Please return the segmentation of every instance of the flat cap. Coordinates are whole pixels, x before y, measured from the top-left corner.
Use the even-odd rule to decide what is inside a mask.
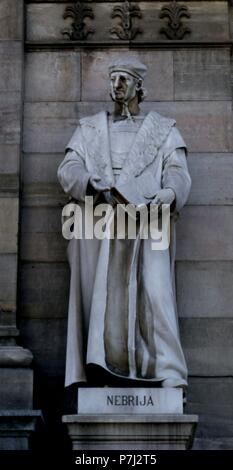
[[[113,73],[114,72],[126,72],[135,77],[135,78],[144,79],[145,76],[147,71],[147,67],[139,61],[136,59],[132,57],[128,57],[126,58],[118,59],[113,63],[109,65],[109,74]]]

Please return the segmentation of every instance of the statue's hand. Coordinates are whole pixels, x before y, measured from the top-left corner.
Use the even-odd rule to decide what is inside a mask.
[[[168,189],[162,189],[159,191],[158,192],[152,202],[154,204],[158,204],[156,205],[160,206],[163,204],[170,204],[170,206],[175,199],[175,195],[174,191],[170,188],[166,188]]]
[[[111,188],[97,175],[93,175],[89,180],[89,184],[98,192],[101,192],[110,191]]]

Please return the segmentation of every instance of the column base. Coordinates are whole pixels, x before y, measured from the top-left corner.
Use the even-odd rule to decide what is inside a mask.
[[[144,415],[101,415],[64,415],[62,419],[63,423],[67,426],[72,445],[72,450],[182,450],[191,449],[196,427],[198,420],[198,416],[194,415],[174,414],[160,414],[152,416]]]
[[[23,450],[29,450],[31,447],[31,439],[33,434],[36,430],[37,426],[42,419],[41,411],[17,410],[0,410],[0,451]]]
[[[0,345],[0,367],[29,367],[31,364],[33,359],[33,355],[32,354],[29,350],[24,348],[17,345]]]
[[[12,344],[0,344],[0,381],[1,385],[0,400],[0,451],[5,450],[29,450],[31,447],[31,439],[34,433],[37,429],[37,425],[41,420],[41,412],[33,409],[33,372],[31,365],[33,358],[32,353],[28,350],[15,344],[15,339],[8,337],[7,342],[12,342]],[[8,331],[1,331],[2,338],[11,333],[11,329],[5,329]]]

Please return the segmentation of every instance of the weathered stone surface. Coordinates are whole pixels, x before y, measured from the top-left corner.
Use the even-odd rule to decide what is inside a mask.
[[[31,53],[26,55],[25,74],[25,101],[80,101],[80,54],[75,52],[62,51],[60,52],[43,52]]]
[[[56,154],[24,154],[23,159],[23,179],[25,184],[36,183],[56,183],[58,186],[57,171],[58,167],[64,157],[64,153],[60,153]]]
[[[0,332],[1,346],[7,338],[11,340],[11,344],[7,344],[7,346],[15,346],[16,344],[16,337],[20,336],[19,335],[19,331],[16,327],[16,322],[7,324],[3,322],[3,324],[1,323]],[[6,316],[8,313],[8,312],[2,312],[4,313],[0,316],[2,317]],[[9,315],[10,316],[12,312],[9,312]]]
[[[0,336],[0,341],[1,345],[10,346],[15,345],[15,337],[18,336],[18,331],[16,328],[16,308],[8,309],[4,309],[4,306],[2,310],[1,308],[1,315]]]
[[[199,451],[206,450],[221,450],[225,451],[228,450],[232,450],[233,446],[233,438],[216,438],[214,439],[196,438],[193,445],[192,450],[201,450]]]
[[[20,333],[22,344],[31,350],[34,358],[34,367],[39,368],[42,373],[51,377],[58,376],[64,376],[65,366],[66,333],[67,323],[66,319],[52,319],[40,319],[21,319],[20,324]],[[51,317],[53,316],[53,312],[51,312]]]
[[[61,212],[61,208],[47,207],[48,208],[40,207],[36,208],[24,207],[22,213],[21,245],[21,260],[42,261],[66,261],[66,250],[67,242],[62,235]]]
[[[18,222],[18,198],[1,198],[0,201],[0,253],[17,253],[17,244]]]
[[[115,415],[123,415],[127,414],[134,415],[144,415],[142,414],[150,415],[167,413],[168,414],[183,414],[183,394],[182,389],[162,388],[117,388],[105,387],[99,388],[93,387],[95,388],[78,388],[77,411],[79,415],[91,414],[102,415],[110,414]]]
[[[63,238],[61,233],[34,233],[30,232],[22,235],[21,240],[21,258],[23,261],[42,262],[63,262],[67,260],[66,252],[67,244],[68,242]]]
[[[142,103],[142,108],[148,111],[153,110],[158,112],[165,116],[176,118],[178,128],[179,128],[190,152],[228,152],[232,150],[232,117],[231,102],[215,101],[190,101],[182,102],[164,102],[150,103],[146,102]]]
[[[233,425],[233,421],[231,416],[228,417],[214,416],[208,414],[204,414],[199,416],[199,421],[196,436],[193,447],[193,450],[228,450],[232,449],[232,441]]]
[[[148,92],[147,100],[152,101],[161,100],[168,101],[173,99],[173,57],[171,51],[129,51],[109,51],[90,51],[82,53],[82,101],[103,101],[110,100],[110,92],[108,68],[110,64],[116,60],[125,56],[132,56],[140,60],[148,67],[147,76],[145,80],[145,87]]]
[[[64,21],[63,16],[65,5],[57,3],[58,4],[43,3],[35,4],[29,3],[31,4],[26,5],[27,37],[28,40],[43,40],[48,39],[52,40],[59,39],[63,39],[61,32],[66,25]]]
[[[209,2],[202,2],[189,2],[190,19],[184,19],[185,24],[192,30],[192,34],[185,37],[189,41],[202,41],[206,42],[215,40],[226,41],[229,39],[228,17],[227,1],[220,1],[214,2],[209,8]],[[63,37],[61,32],[65,27],[69,27],[71,23],[71,19],[63,20],[62,16],[66,5],[61,3],[40,3],[34,4],[30,3],[27,7],[28,28],[27,26],[27,39],[32,40],[61,40]],[[139,42],[143,41],[156,42],[166,40],[165,36],[159,34],[159,30],[165,23],[159,19],[159,13],[163,2],[140,2],[140,7],[143,14],[143,20],[139,22],[136,18],[136,22],[143,30],[143,34],[139,34],[135,39]],[[92,5],[95,17],[94,26],[92,21],[88,21],[90,25],[95,27],[95,34],[88,35],[88,38],[91,42],[117,39],[116,35],[110,34],[110,29],[118,22],[115,20],[111,20],[112,2],[107,2],[97,3],[93,2]]]
[[[0,411],[0,451],[25,451],[31,449],[31,439],[32,434],[36,431],[36,424],[42,419],[41,412],[32,410],[24,409],[26,410],[4,410]]]
[[[0,405],[0,410],[7,409],[23,409],[32,408],[33,390],[33,373],[31,369],[21,368],[0,368],[0,380],[1,384]]]
[[[106,415],[108,416],[88,415],[81,416],[77,415],[66,415],[62,417],[62,421],[67,425],[72,444],[72,450],[124,450],[128,449],[137,450],[177,450],[185,450],[191,447],[198,417],[194,415],[163,415],[165,414],[149,416],[145,415],[137,416],[127,415],[122,416]]]
[[[233,436],[233,422],[232,417],[220,416],[214,416],[206,414],[200,416],[199,424],[199,428],[196,433],[197,438],[203,437],[213,439],[217,438],[228,437],[228,438]]]
[[[187,398],[187,407],[185,408],[185,412],[192,413],[196,413],[199,415],[206,415],[206,418],[215,417],[221,417],[229,418],[229,421],[233,419],[232,397],[233,391],[233,377],[227,377],[214,378],[204,377],[190,377],[189,382]]]
[[[0,144],[0,173],[4,174],[9,173],[18,173],[19,165],[19,145],[3,144],[4,143]]]
[[[64,193],[61,188],[58,182],[56,183],[36,183],[28,184],[24,186],[24,191],[22,199],[22,203],[23,207],[52,207],[50,208],[59,207],[61,211],[65,204],[67,204],[69,200],[69,196]]]
[[[33,357],[30,351],[19,346],[0,346],[0,367],[27,367],[31,364]]]
[[[230,53],[230,49],[221,50],[211,49],[206,50],[199,49],[195,50],[180,50],[174,51],[174,80],[175,100],[231,100],[231,76]]]
[[[16,296],[17,274],[17,256],[12,254],[6,254],[8,255],[1,254],[0,257],[0,309],[5,311],[9,311],[15,310],[16,306]]]
[[[20,41],[0,41],[0,64],[1,68],[0,81],[0,92],[10,91],[21,91],[22,81],[22,56],[21,58],[22,51],[22,47]]]
[[[20,92],[11,92],[0,92],[0,145],[19,145],[20,141],[20,102],[21,96]],[[5,155],[3,155],[1,159],[4,157],[5,160]]]
[[[232,40],[233,37],[233,11],[231,7],[229,10],[229,20],[230,32],[230,36]]]
[[[94,113],[109,108],[109,103],[98,102],[100,103],[26,103],[24,111],[25,113],[24,138],[24,152],[45,153],[64,152],[65,148],[73,133],[78,123],[78,119],[80,118]]]
[[[21,288],[20,294],[21,300],[22,317],[39,318],[56,318],[67,317],[68,307],[68,297],[70,272],[67,264],[59,263],[43,263],[31,264],[25,263],[21,268],[20,282]]]
[[[22,47],[20,41],[7,41],[5,40],[0,42],[0,66],[1,70],[0,83],[0,171],[6,173],[10,170],[15,173],[18,172],[18,163],[16,159],[19,154],[18,149],[15,144],[19,144],[20,138],[20,106],[21,98],[22,76]],[[0,18],[1,16],[1,8],[3,8],[2,12],[3,16],[7,17],[14,5],[14,6],[17,11],[17,6],[15,1],[8,4],[8,6],[4,0],[0,7]],[[17,4],[23,6],[21,1]],[[9,162],[8,159],[8,153],[9,155]]]
[[[182,318],[180,321],[182,343],[187,361],[189,373],[190,375],[215,377],[216,376],[230,376],[232,372],[233,336],[232,335],[233,319],[217,318],[210,319],[190,318]]]
[[[177,125],[181,132],[188,146],[188,150],[194,152],[226,152],[231,150],[232,140],[232,119],[231,102],[216,102],[146,102],[142,103],[142,108],[146,112],[153,110],[158,112],[165,116],[174,117],[177,121]],[[105,102],[83,102],[81,103],[27,103],[25,106],[24,151],[34,153],[40,152],[45,153],[62,153],[77,125],[79,118],[93,114],[103,110],[112,110],[112,104]]]
[[[203,318],[222,317],[233,317],[233,293],[232,289],[233,281],[233,263],[229,261],[224,262],[220,261],[214,262],[193,262],[186,261],[184,262],[177,262],[176,267],[176,273],[177,299],[179,316],[188,318],[197,317]]]
[[[215,153],[207,154],[203,153],[197,154],[190,153],[188,157],[188,165],[192,180],[192,185],[190,195],[188,200],[188,204],[195,205],[232,205],[233,201],[233,174],[231,170],[233,162],[233,154],[213,154]]]
[[[8,39],[17,40],[23,38],[23,0],[1,0],[0,5],[0,39]]]
[[[197,399],[195,403],[188,403],[187,408],[187,412],[191,413],[196,412],[192,410],[199,410],[199,422],[194,443],[193,449],[198,450],[204,449],[209,450],[223,450],[232,449],[233,422],[232,413],[232,400],[229,400],[229,395],[232,391],[232,387],[230,381],[231,379],[226,378],[216,379],[208,379],[195,379],[199,382],[200,380],[200,394],[203,388],[201,403]],[[206,397],[203,401],[204,393]],[[208,383],[208,391],[206,388]],[[224,403],[226,399],[227,406],[225,403]]]
[[[228,206],[191,206],[183,209],[181,216],[177,224],[177,260],[197,260],[201,261],[214,260],[233,260],[233,208]]]
[[[35,209],[24,207],[22,213],[22,235],[25,233],[55,233],[61,231],[61,211],[59,207],[49,208],[44,207]]]
[[[7,173],[1,174],[0,172],[0,193],[2,197],[13,197],[18,194],[19,188],[19,179],[17,174],[11,174]]]

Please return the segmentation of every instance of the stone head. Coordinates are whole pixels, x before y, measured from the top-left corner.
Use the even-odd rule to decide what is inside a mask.
[[[138,98],[138,102],[142,101],[145,95],[145,91],[143,87],[143,81],[146,74],[147,69],[145,65],[136,60],[131,58],[127,58],[126,60],[118,60],[113,64],[109,66],[110,86],[110,94],[114,102],[129,104],[128,103],[136,97]]]

